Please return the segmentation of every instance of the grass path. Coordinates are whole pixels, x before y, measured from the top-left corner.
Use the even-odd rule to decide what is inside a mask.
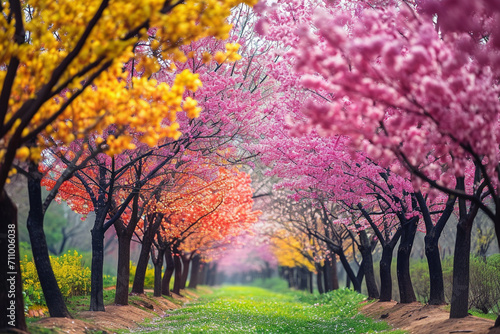
[[[386,333],[390,331],[389,326],[383,322],[376,322],[357,313],[359,303],[364,297],[349,290],[338,290],[322,296],[314,296],[296,292],[277,293],[261,288],[236,286],[238,287],[223,287],[216,290],[211,294],[200,297],[197,301],[187,305],[183,308],[173,311],[164,318],[154,320],[138,329],[133,333],[288,333]],[[391,333],[405,333],[401,331],[391,331]]]

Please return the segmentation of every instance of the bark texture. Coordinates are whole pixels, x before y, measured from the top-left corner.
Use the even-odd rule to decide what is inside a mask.
[[[51,317],[65,317],[72,318],[66,306],[64,299],[57,282],[50,260],[49,252],[44,231],[44,213],[42,201],[41,182],[42,176],[38,171],[37,166],[30,166],[30,172],[28,176],[28,192],[30,207],[28,215],[27,224],[33,256],[35,264],[48,309]]]
[[[400,303],[411,303],[416,301],[416,298],[413,287],[410,274],[410,257],[415,235],[417,229],[418,217],[415,217],[403,223],[400,244],[398,248],[397,259],[397,274],[400,293]]]
[[[17,208],[8,196],[4,189],[0,194],[0,281],[0,306],[3,315],[0,318],[0,332],[7,332],[13,330],[17,330],[26,331],[27,329],[24,313],[24,301],[22,293],[22,282],[20,265],[17,216]]]

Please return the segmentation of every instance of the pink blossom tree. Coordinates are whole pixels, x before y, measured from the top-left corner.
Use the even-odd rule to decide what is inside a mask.
[[[364,211],[365,220],[372,208],[362,210],[367,200],[373,206],[384,207],[387,215],[392,215],[390,221],[401,220],[402,225],[390,222],[388,226],[394,231],[387,231],[389,239],[378,237],[387,252],[391,252],[399,238],[401,230],[398,234],[396,226],[413,227],[413,232],[404,233],[406,242],[405,256],[409,258],[413,238],[417,225],[414,219],[411,224],[407,224],[409,218],[428,208],[421,192],[418,196],[424,199],[418,202],[423,209],[411,203],[416,202],[414,190],[408,173],[402,177],[378,163],[376,158],[354,151],[351,147],[349,137],[336,137],[326,138],[319,135],[329,134],[320,128],[313,131],[302,113],[303,105],[309,103],[324,104],[328,98],[333,98],[333,95],[323,90],[304,88],[300,74],[294,74],[292,70],[296,64],[296,60],[291,53],[282,53],[282,60],[269,66],[271,80],[277,81],[276,97],[267,107],[269,121],[262,126],[261,130],[266,139],[251,148],[261,152],[263,162],[272,167],[272,174],[285,177],[280,186],[297,190],[319,189],[333,200],[343,204],[349,211]],[[450,215],[444,215],[440,224],[435,224],[437,220],[435,214],[431,217],[426,210],[426,233],[436,236],[428,239],[428,249],[435,249],[429,255],[429,261],[439,261],[439,257],[437,245],[441,231]],[[444,296],[441,266],[440,262],[431,267],[431,271],[438,273],[433,281],[431,303],[444,304]],[[278,15],[276,10],[269,20],[283,25],[286,15]],[[411,302],[415,299],[411,288],[402,288],[410,298],[402,298]],[[292,31],[282,43],[286,45],[289,40],[296,41],[293,28],[288,29]],[[377,217],[378,226],[371,220],[376,231],[383,230],[382,220]],[[403,284],[409,281],[409,264],[405,264],[407,277],[400,279]],[[384,287],[384,299],[390,299],[390,287]],[[383,264],[391,263],[387,253]],[[289,5],[284,5],[285,9],[294,10]],[[269,25],[267,29],[272,30],[275,25]],[[394,234],[395,240],[389,242]],[[292,22],[292,26],[296,26],[296,22]],[[275,36],[269,32],[270,38]]]
[[[342,3],[326,2],[310,11],[314,29],[306,22],[301,27],[290,32],[293,37],[287,37],[287,41],[294,40],[288,53],[301,77],[300,84],[322,97],[309,99],[303,110],[310,120],[308,124],[296,128],[304,133],[313,128],[325,135],[339,134],[350,135],[354,149],[362,149],[384,166],[392,166],[394,172],[401,172],[394,160],[399,160],[402,167],[418,177],[413,179],[413,188],[418,192],[423,180],[438,190],[459,198],[460,221],[458,226],[451,317],[467,316],[468,260],[472,222],[478,209],[483,210],[495,223],[498,239],[500,226],[498,186],[498,113],[499,108],[497,79],[498,75],[498,37],[494,28],[499,18],[498,3],[481,1],[476,3],[441,1],[416,1],[416,5],[409,2],[390,2],[384,6],[353,3],[349,9]],[[269,12],[263,19],[262,28],[278,15],[281,9]],[[468,168],[476,168],[476,173],[468,173]],[[490,201],[496,205],[492,208],[487,205]]]

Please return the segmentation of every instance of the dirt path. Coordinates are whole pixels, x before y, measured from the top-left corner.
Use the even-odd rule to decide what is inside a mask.
[[[54,329],[54,333],[76,333],[87,334],[93,331],[101,331],[105,333],[112,333],[116,330],[137,328],[139,323],[144,322],[145,319],[165,316],[166,311],[181,307],[180,305],[172,302],[163,297],[147,297],[144,295],[139,295],[134,297],[127,306],[111,305],[106,305],[106,312],[94,312],[86,311],[76,314],[74,319],[62,318],[44,318],[34,324],[38,326]],[[180,293],[190,297],[190,299],[173,294],[173,298],[184,303],[199,296],[191,291],[182,291]]]
[[[380,319],[386,321],[394,327],[406,330],[410,333],[427,334],[471,333],[476,334],[500,334],[500,328],[490,329],[495,324],[492,320],[471,316],[461,319],[449,319],[449,312],[443,309],[443,306],[423,305],[419,303],[403,304],[399,304],[394,301],[389,302],[376,302],[368,304],[362,307],[361,311],[362,313],[375,319]]]

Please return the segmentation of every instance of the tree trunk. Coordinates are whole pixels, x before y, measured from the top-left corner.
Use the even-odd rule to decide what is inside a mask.
[[[167,247],[165,251],[165,257],[166,267],[165,272],[163,276],[162,283],[162,294],[165,295],[170,296],[170,283],[172,275],[174,271],[174,261],[172,255],[172,253],[170,247]]]
[[[371,299],[379,299],[379,292],[376,284],[374,271],[373,266],[372,249],[365,230],[359,232],[360,244],[359,249],[361,253],[363,260],[363,267],[365,278],[366,285],[368,293],[368,297]]]
[[[307,291],[308,289],[308,273],[307,269],[303,268],[304,267],[299,267],[297,271],[297,273],[299,277],[299,289],[303,291]]]
[[[373,260],[371,250],[364,250],[360,253],[366,253],[362,256],[364,257],[363,262],[363,271],[369,299],[379,299],[379,293],[377,285],[375,280],[375,276],[373,266]]]
[[[0,332],[7,332],[16,330],[27,331],[27,329],[24,312],[24,301],[22,292],[23,290],[20,263],[19,245],[18,236],[17,208],[8,196],[5,190],[2,190],[0,194],[0,278],[0,308],[4,316],[0,316]]]
[[[360,282],[354,273],[348,261],[343,252],[340,252],[336,255],[339,255],[340,260],[350,280],[353,284],[353,286],[354,290],[360,293],[361,291],[361,286]]]
[[[331,272],[330,267],[330,263],[329,259],[326,258],[324,261],[324,264],[322,268],[323,270],[323,274],[324,288],[325,292],[333,291],[332,290],[331,285],[330,274]]]
[[[92,239],[92,252],[91,275],[91,288],[90,311],[105,311],[103,296],[103,272],[104,250],[104,230],[103,226],[104,218],[102,213],[101,215],[97,215],[95,223],[91,231]]]
[[[383,247],[381,260],[380,261],[380,278],[381,282],[380,297],[379,301],[383,302],[384,301],[392,301],[392,278],[391,269],[393,253],[394,247],[388,244]]]
[[[202,265],[201,263],[200,276],[201,280],[198,283],[202,285],[207,285],[207,277],[208,265],[207,263],[203,263]]]
[[[444,289],[444,285],[441,262],[438,245],[438,239],[429,234],[424,237],[425,245],[425,254],[427,259],[429,271],[430,289],[430,296],[428,304],[433,305],[441,305],[445,304]]]
[[[325,292],[323,288],[323,282],[322,278],[323,270],[321,265],[319,264],[321,263],[317,263],[315,264],[317,273],[316,278],[317,285],[318,291],[321,295],[322,294]]]
[[[416,301],[416,297],[413,288],[410,273],[410,257],[414,239],[417,229],[418,217],[414,217],[404,223],[402,227],[402,233],[397,255],[397,270],[398,284],[400,292],[400,303],[410,303]]]
[[[62,294],[59,287],[50,262],[50,258],[44,230],[44,215],[42,203],[41,180],[42,176],[38,171],[36,166],[30,166],[30,173],[28,177],[28,187],[30,208],[27,221],[27,226],[32,248],[33,258],[49,312],[52,317],[66,317],[71,318]]]
[[[189,285],[188,287],[194,289],[196,289],[198,284],[198,278],[200,270],[200,261],[201,257],[199,254],[195,254],[192,259],[191,268],[191,273]]]
[[[457,226],[457,232],[455,245],[453,271],[453,277],[452,296],[450,308],[450,318],[461,318],[468,315],[469,279],[469,268],[471,240],[471,232],[473,223],[480,206],[473,202],[467,211],[467,203],[465,199],[459,197],[458,201],[459,213],[459,220]],[[465,177],[457,177],[457,189],[464,191],[465,187]],[[480,179],[480,172],[476,165],[476,170],[474,180],[477,183]]]
[[[132,236],[124,232],[120,233],[117,229],[118,243],[118,253],[117,272],[116,285],[115,304],[120,305],[128,305],[129,288],[130,272],[130,244]]]
[[[180,258],[180,254],[174,250],[174,254],[173,255],[175,271],[174,272],[174,286],[172,291],[177,294],[180,295],[180,291],[182,272],[182,263]]]
[[[345,288],[350,289],[351,284],[351,280],[349,276],[349,274],[348,276],[346,271],[346,279]]]
[[[207,285],[212,286],[214,286],[216,282],[217,270],[217,263],[214,263],[212,262],[209,267],[207,271]],[[290,276],[293,281],[293,275],[294,274],[290,275]]]
[[[457,226],[457,230],[454,255],[453,272],[453,277],[452,296],[450,308],[450,318],[462,318],[468,316],[469,278],[469,265],[470,259],[471,237],[472,225],[475,215],[472,218],[469,213],[468,217],[461,217]]]
[[[313,272],[310,272],[309,270],[308,274],[309,290],[309,291],[312,295],[313,291]]]
[[[157,258],[154,262],[154,296],[157,297],[161,297],[162,293],[162,271],[163,261],[165,250],[163,249],[158,249],[158,253]]]
[[[300,272],[301,278],[301,290],[306,291],[308,290],[309,284],[309,273],[305,268],[301,268]]]
[[[152,244],[152,240],[144,235],[140,254],[136,269],[136,271],[131,292],[137,294],[144,294],[144,285],[146,273],[149,261],[149,256]]]
[[[356,276],[357,282],[359,282],[359,283],[361,287],[364,277],[364,264],[362,260],[361,263],[359,267],[358,272]]]
[[[499,212],[500,208],[497,207],[496,210],[496,221],[494,222],[495,230],[496,235],[498,244],[500,245],[500,221],[497,219],[500,217]],[[494,326],[495,327],[500,327],[500,314],[496,319]]]
[[[292,275],[293,287],[298,290],[300,285],[299,284],[299,271],[297,267],[292,267],[291,270]]]
[[[186,288],[186,284],[189,271],[189,267],[191,260],[191,254],[187,254],[185,255],[181,255],[182,267],[181,279],[180,284],[180,289],[184,289]]]
[[[288,266],[285,272],[286,277],[288,281],[289,288],[295,288],[294,273],[294,272],[293,268],[289,267]]]
[[[269,264],[269,262],[265,261],[264,278],[264,279],[268,279],[271,278],[272,274],[272,270]]]
[[[122,219],[118,219],[113,223],[118,239],[118,250],[117,273],[115,296],[115,304],[120,305],[128,305],[130,274],[130,245],[133,234],[140,219],[139,206],[139,197],[137,193],[132,202],[132,210],[130,219],[126,225]],[[141,163],[138,172],[141,170]]]
[[[337,261],[336,256],[337,255],[333,254],[331,262],[330,270],[331,282],[331,290],[335,290],[339,289],[339,285],[337,267]]]
[[[425,252],[427,259],[429,271],[430,285],[430,294],[428,304],[433,305],[440,305],[445,304],[444,293],[444,287],[441,262],[440,254],[438,244],[440,236],[455,207],[456,197],[454,196],[449,196],[444,210],[436,223],[434,224],[431,217],[427,203],[421,192],[416,192],[415,197],[418,202],[426,228],[426,234],[424,238],[425,246]],[[457,187],[461,186],[460,182],[457,182]]]

